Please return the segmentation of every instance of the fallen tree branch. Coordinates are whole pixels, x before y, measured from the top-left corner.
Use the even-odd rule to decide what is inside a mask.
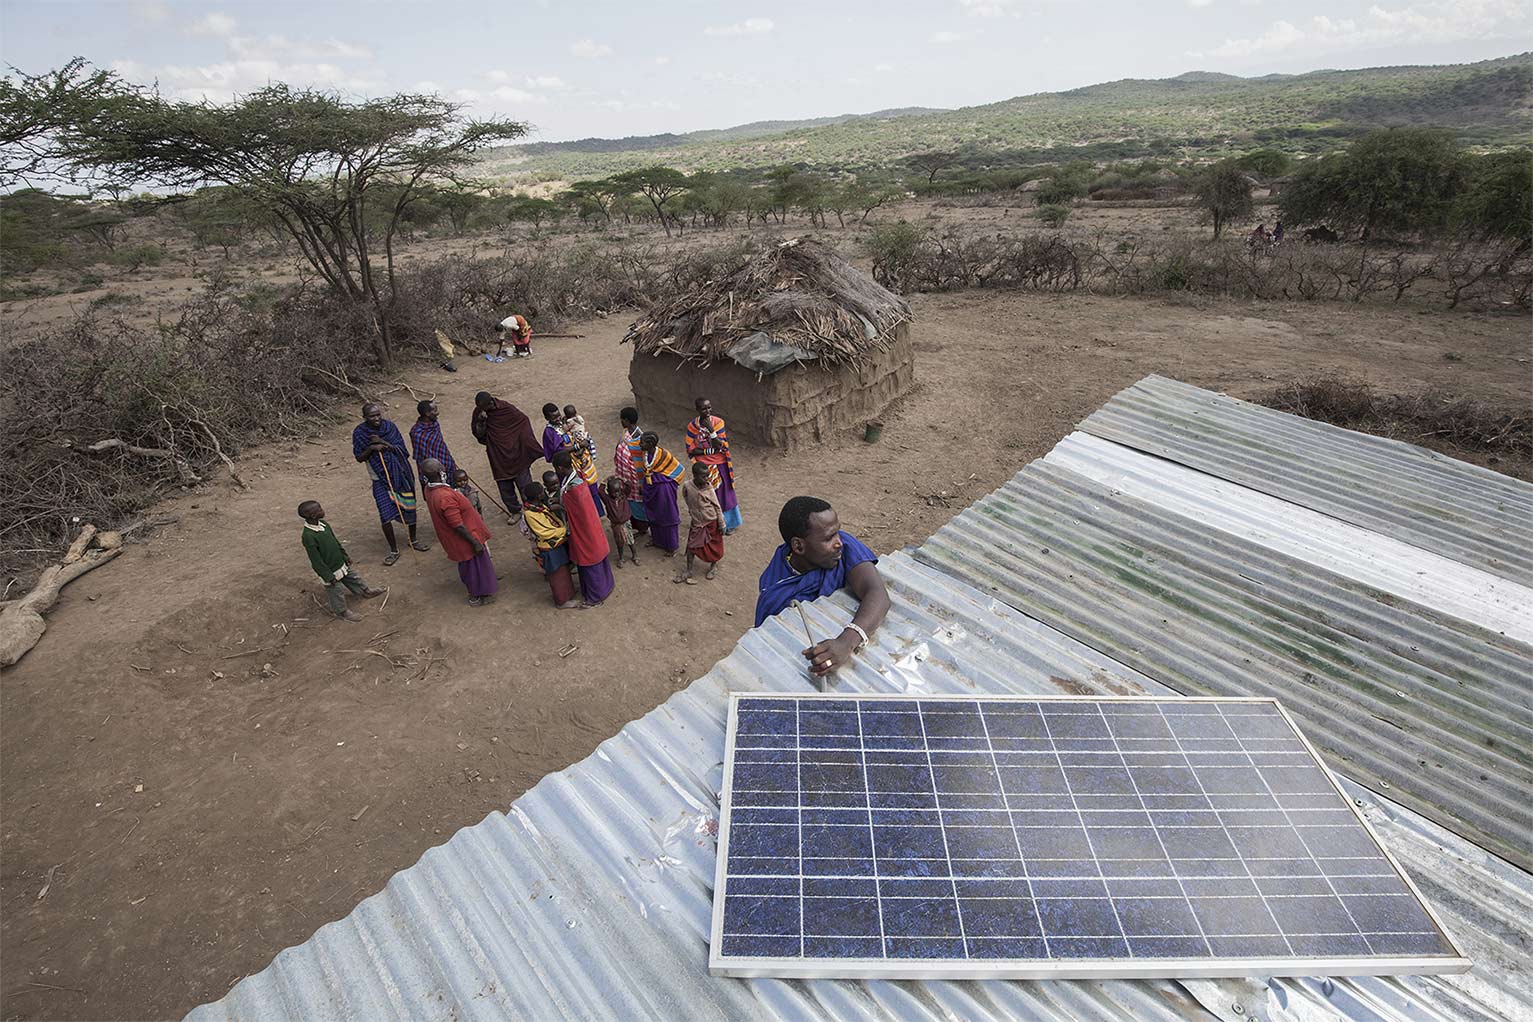
[[[0,612],[0,667],[12,667],[39,642],[46,629],[43,615],[54,607],[64,586],[75,579],[118,556],[122,550],[119,537],[116,545],[110,549],[96,549],[83,552],[75,560],[51,566],[42,573],[33,589],[25,596],[9,603]],[[88,524],[80,531],[87,544],[97,536],[94,526]]]
[[[366,393],[343,377],[311,365],[305,365],[301,367],[301,371],[311,371],[326,377],[355,394],[364,400],[371,400]]]
[[[216,435],[210,426],[204,420],[188,415],[190,421],[201,428],[208,437],[212,444],[216,455],[224,464],[232,480],[243,490],[248,490],[249,486],[239,475],[232,460],[225,453]]]
[[[119,449],[140,457],[157,458],[172,461],[183,482],[188,484],[201,482],[201,478],[195,473],[187,462],[172,451],[159,448],[147,448],[134,445],[118,438],[106,438],[88,446],[86,450],[93,453],[101,453],[108,450]]]

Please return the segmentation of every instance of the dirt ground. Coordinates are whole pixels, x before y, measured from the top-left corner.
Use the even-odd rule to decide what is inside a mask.
[[[519,536],[492,515],[492,550],[503,577],[498,604],[471,610],[451,565],[436,546],[386,569],[368,484],[349,454],[348,425],[315,442],[256,452],[240,464],[249,492],[218,484],[163,502],[181,521],[68,588],[39,646],[0,681],[3,867],[0,871],[0,1016],[7,1018],[176,1018],[352,908],[453,831],[505,807],[546,773],[567,766],[703,672],[750,626],[757,574],[776,544],[775,513],[784,498],[803,491],[833,499],[848,527],[882,552],[920,541],[960,508],[1042,454],[1114,392],[1152,371],[1248,397],[1307,373],[1339,373],[1391,389],[1439,387],[1521,407],[1530,397],[1527,319],[1389,309],[973,293],[915,298],[918,388],[891,414],[879,445],[854,438],[789,457],[742,446],[738,451],[744,528],[729,541],[721,580],[689,588],[671,585],[672,563],[644,550],[641,565],[620,570],[613,600],[594,612],[556,612]],[[534,412],[547,400],[577,403],[609,460],[619,407],[630,402],[621,316],[577,325],[585,340],[542,342],[533,361],[500,365],[466,359],[456,376],[433,370],[407,378],[418,392],[437,395],[454,454],[484,481],[487,464],[466,430],[472,394],[483,387]],[[319,498],[368,580],[391,588],[388,600],[360,604],[361,624],[327,621],[314,600],[320,589],[301,552],[295,506],[303,498]],[[414,416],[409,392],[388,395],[388,415],[406,429]]]

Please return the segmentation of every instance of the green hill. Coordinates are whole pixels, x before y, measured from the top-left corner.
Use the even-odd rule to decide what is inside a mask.
[[[1335,70],[1249,78],[1195,71],[1165,80],[1128,79],[1057,93],[1041,93],[958,110],[906,109],[797,122],[760,122],[721,130],[625,139],[532,144],[495,150],[486,159],[489,174],[515,178],[590,178],[657,163],[691,171],[757,168],[793,163],[824,169],[857,169],[890,166],[910,154],[926,150],[959,150],[970,166],[999,166],[1069,158],[1118,158],[1172,154],[1213,154],[1262,146],[1297,152],[1319,152],[1371,128],[1398,124],[1436,124],[1454,130],[1466,145],[1492,147],[1526,143],[1533,128],[1533,52],[1474,64]]]

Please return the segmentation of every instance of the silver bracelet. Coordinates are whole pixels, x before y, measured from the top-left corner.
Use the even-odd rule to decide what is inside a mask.
[[[858,652],[868,645],[870,639],[867,633],[861,627],[854,623],[849,623],[847,627],[858,633],[861,638],[861,642],[854,648],[853,653]]]

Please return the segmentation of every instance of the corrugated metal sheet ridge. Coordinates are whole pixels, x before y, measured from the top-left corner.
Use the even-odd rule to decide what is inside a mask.
[[[1298,715],[1315,743],[1372,786],[1392,786],[1394,796],[1525,864],[1529,852],[1522,839],[1533,825],[1525,793],[1533,788],[1533,718],[1527,700],[1533,647],[1413,605],[1389,606],[1368,588],[1227,534],[1211,531],[1041,460],[960,514],[915,552],[917,557],[977,586],[992,586],[1021,611],[1187,694],[1278,695]]]
[[[1533,644],[1533,590],[1511,580],[1319,512],[1082,431],[1074,431],[1057,444],[1042,460],[1072,471],[1209,528],[1229,532],[1391,594]]]
[[[306,944],[282,951],[267,970],[241,981],[224,1000],[194,1010],[190,1020],[355,1019],[641,1018],[991,1020],[1026,1018],[1122,1020],[1348,1019],[1405,1022],[1504,1019],[1512,1006],[1533,1004],[1533,974],[1524,931],[1508,922],[1533,916],[1531,878],[1440,828],[1387,802],[1369,805],[1372,822],[1430,895],[1455,937],[1472,957],[1501,965],[1462,976],[1380,979],[1166,982],[920,983],[714,979],[705,970],[727,690],[782,689],[782,678],[802,678],[798,624],[778,617],[750,634],[713,670],[567,770],[547,777],[511,807],[453,835],[342,920],[325,926]],[[896,553],[881,563],[899,598],[874,647],[841,684],[850,690],[931,692],[1168,692],[1163,687],[1014,611],[992,596]],[[841,594],[811,606],[816,628],[847,619],[851,603]]]
[[[1154,375],[1125,389],[1081,423],[1080,430],[1167,458],[1483,568],[1526,585],[1533,585],[1533,488],[1501,474],[1396,441],[1369,436],[1257,406]]]

